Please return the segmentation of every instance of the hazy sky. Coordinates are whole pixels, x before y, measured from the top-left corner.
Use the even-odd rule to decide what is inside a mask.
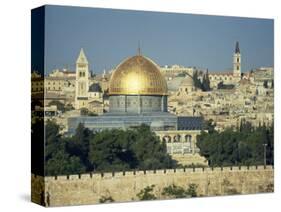
[[[232,56],[236,41],[240,41],[240,48],[242,56],[242,71],[246,71],[250,69],[262,66],[273,66],[274,41],[273,36],[273,20],[267,19],[239,18],[216,16],[208,16],[170,13],[148,12],[71,7],[46,6],[46,67],[48,72],[55,68],[60,68],[67,67],[73,70],[75,62],[81,48],[83,48],[90,64],[90,69],[97,73],[101,73],[105,69],[110,69],[117,65],[125,58],[137,54],[138,41],[140,41],[142,54],[149,57],[161,66],[164,65],[178,64],[186,66],[195,66],[201,68],[207,68],[211,71],[220,71],[232,69]]]

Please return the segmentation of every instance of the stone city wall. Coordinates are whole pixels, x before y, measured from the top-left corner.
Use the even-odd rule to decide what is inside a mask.
[[[78,175],[58,176],[50,176],[46,177],[38,176],[32,174],[32,201],[36,203],[43,204],[47,206],[51,206],[74,205],[99,203],[102,197],[110,197],[116,202],[121,202],[138,200],[137,195],[144,188],[151,185],[155,185],[153,193],[159,199],[167,199],[161,194],[164,187],[174,184],[182,187],[187,188],[189,184],[197,184],[197,196],[211,196],[233,194],[247,194],[263,192],[269,192],[273,191],[274,177],[274,171],[272,166],[249,166],[251,167],[242,166],[240,167],[193,168],[181,169],[176,169],[141,171],[131,171],[111,173],[90,173]]]

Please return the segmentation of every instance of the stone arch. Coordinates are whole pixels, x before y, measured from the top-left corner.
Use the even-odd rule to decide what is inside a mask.
[[[180,135],[176,134],[178,135],[174,135],[173,138],[173,142],[179,142],[180,140]]]
[[[185,136],[185,142],[191,142],[192,138],[192,136],[188,134],[186,135]]]
[[[168,143],[171,143],[172,140],[170,136],[169,135],[165,135],[165,137],[164,135],[162,140]]]
[[[192,135],[188,135],[190,134],[186,135],[185,136],[185,141],[191,149],[192,145]]]

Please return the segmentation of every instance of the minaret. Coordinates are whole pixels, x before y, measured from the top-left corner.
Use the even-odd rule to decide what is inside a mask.
[[[234,51],[233,60],[233,76],[236,78],[240,79],[241,77],[241,55],[239,46],[239,42],[236,42],[235,53]]]
[[[81,49],[78,57],[76,63],[76,80],[75,89],[76,87],[75,94],[75,107],[76,109],[80,109],[86,107],[87,109],[88,105],[88,99],[89,79],[89,70],[88,61],[83,50],[84,49]]]

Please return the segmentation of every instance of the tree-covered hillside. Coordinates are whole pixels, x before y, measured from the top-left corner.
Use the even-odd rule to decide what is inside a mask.
[[[273,134],[274,132],[273,125],[270,127],[260,126],[256,128],[252,127],[249,123],[244,123],[240,125],[240,130],[228,129],[224,131],[220,132],[215,131],[213,127],[209,124],[208,128],[209,132],[202,132],[197,138],[197,145],[200,149],[200,154],[208,159],[210,165],[213,166],[240,165],[260,165],[264,164],[264,160],[266,157],[266,164],[274,164],[274,149]]]
[[[70,137],[62,137],[59,133],[59,126],[51,121],[46,124],[46,135],[45,158],[46,163],[45,174],[48,175],[57,175],[74,174],[92,171],[99,171],[104,172],[129,170],[138,169],[153,169],[172,168],[176,166],[176,162],[167,154],[166,148],[166,144],[161,142],[155,134],[149,130],[151,129],[144,125],[136,128],[125,130],[118,129],[110,130],[106,130],[94,133],[80,124],[77,129],[75,134]]]

